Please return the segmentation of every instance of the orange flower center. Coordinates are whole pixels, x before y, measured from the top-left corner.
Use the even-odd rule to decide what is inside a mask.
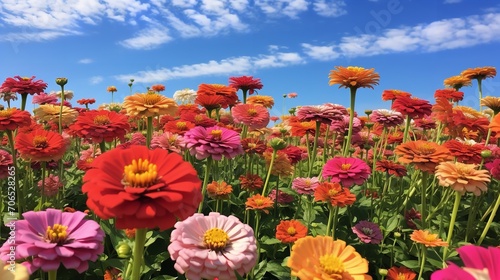
[[[229,241],[229,237],[227,233],[223,230],[218,228],[213,228],[206,231],[203,236],[203,241],[206,247],[211,250],[219,252],[223,250],[226,246]]]
[[[54,243],[61,244],[67,239],[67,226],[65,226],[58,224],[54,224],[52,227],[50,226],[47,227],[45,235],[45,240],[50,243]]]
[[[335,196],[338,192],[338,190],[334,189],[329,189],[328,191],[328,195],[331,196]]]
[[[185,122],[180,121],[176,123],[176,127],[181,130],[186,129],[187,127],[186,122]]]
[[[400,280],[406,280],[407,279],[406,275],[402,273],[398,273],[397,278],[395,279]]]
[[[249,108],[247,112],[249,116],[257,116],[257,112],[256,109],[251,108],[250,110]]]
[[[196,115],[194,118],[194,119],[196,122],[200,122],[203,121],[203,117],[200,115]]]
[[[353,165],[352,164],[346,163],[347,164],[342,164],[341,167],[341,169],[345,171],[351,169],[349,168]]]
[[[47,138],[44,136],[40,135],[36,135],[33,139],[33,145],[37,148],[46,148],[48,145]]]
[[[222,131],[223,130],[213,130],[212,129],[211,134],[213,137],[213,138],[217,139],[221,139]]]
[[[106,125],[110,123],[110,120],[108,116],[106,115],[96,115],[94,119],[94,124],[99,125]]]
[[[11,116],[13,112],[13,109],[9,109],[5,110],[0,110],[0,117],[5,117],[7,118]]]
[[[152,185],[157,181],[158,177],[157,168],[156,164],[151,163],[147,160],[140,159],[138,160],[133,159],[132,163],[124,167],[124,176],[123,183],[125,186],[138,187],[148,187]]]
[[[153,105],[157,103],[161,100],[161,95],[158,94],[153,92],[154,93],[149,93],[145,95],[143,100],[145,105]]]
[[[429,144],[426,143],[421,145],[418,147],[418,149],[422,154],[431,154],[435,152],[435,148],[433,147]]]
[[[424,240],[428,242],[432,242],[437,241],[437,234],[425,234],[424,236]]]
[[[292,226],[291,226],[287,229],[287,233],[292,236],[293,236],[297,233],[295,228]]]
[[[22,77],[21,79],[25,81],[29,81],[31,79],[28,77]]]
[[[260,198],[256,198],[254,201],[256,206],[260,206],[264,205],[264,199]]]
[[[329,275],[341,275],[344,271],[344,265],[341,259],[340,259],[336,256],[332,254],[327,254],[329,255],[324,255],[319,258],[320,266],[323,271],[324,272]]]

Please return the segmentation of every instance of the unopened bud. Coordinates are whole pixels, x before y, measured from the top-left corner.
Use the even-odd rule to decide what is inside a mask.
[[[131,256],[132,250],[128,243],[125,241],[120,241],[117,246],[116,249],[117,254],[119,258],[128,258]]]
[[[67,84],[68,80],[67,78],[61,77],[60,78],[56,78],[56,84],[60,85],[58,86],[63,86]]]
[[[481,157],[484,158],[488,158],[492,156],[492,151],[490,150],[485,150],[481,151]]]
[[[288,144],[287,144],[285,140],[281,139],[282,138],[275,137],[270,140],[270,146],[275,150],[281,150],[286,148]]]

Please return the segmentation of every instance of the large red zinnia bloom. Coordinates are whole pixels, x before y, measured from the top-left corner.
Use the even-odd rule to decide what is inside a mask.
[[[32,78],[26,77],[15,76],[12,78],[10,77],[6,79],[0,87],[0,92],[15,92],[21,94],[39,94],[43,92],[47,88],[47,84],[41,80],[34,80],[35,76],[30,77]]]
[[[15,140],[15,146],[22,158],[31,161],[49,161],[53,160],[56,161],[62,158],[66,150],[66,146],[65,141],[61,135],[55,132],[50,131],[46,131],[42,129],[37,129],[28,133],[18,133]]]
[[[361,185],[367,180],[371,173],[371,169],[363,160],[356,158],[337,157],[327,161],[323,168],[322,175],[327,178],[330,178],[330,181],[335,182],[341,183],[345,187],[350,187],[353,185]]]
[[[238,124],[243,124],[247,126],[252,129],[259,129],[263,128],[267,126],[269,122],[270,115],[268,111],[265,107],[260,105],[246,104],[237,104],[231,110],[234,122]]]
[[[0,131],[10,130],[11,131],[15,130],[20,127],[27,126],[31,125],[31,116],[29,112],[16,109],[17,108],[10,108],[5,110],[0,110]]]
[[[238,96],[236,94],[236,90],[235,88],[219,84],[200,84],[198,88],[197,95],[198,95],[197,100],[201,96],[207,95],[212,96],[219,96],[223,97],[222,102],[220,105],[221,108],[226,108],[229,106],[234,106],[238,100]],[[199,104],[196,100],[195,102]]]
[[[126,116],[113,111],[101,110],[91,110],[93,111],[82,112],[77,118],[75,123],[69,127],[72,133],[84,139],[91,141],[92,143],[111,142],[117,138],[123,141],[125,135],[130,128],[127,117]]]
[[[96,158],[92,164],[92,169],[88,170],[83,179],[82,191],[88,195],[87,205],[98,216],[103,219],[114,218],[118,229],[134,228],[144,228],[164,230],[170,228],[179,220],[185,219],[193,214],[201,201],[201,183],[193,166],[184,161],[180,155],[160,149],[150,150],[143,146],[132,145],[127,149],[118,148],[109,151]]]
[[[248,92],[250,95],[254,93],[256,89],[262,89],[263,85],[260,79],[256,78],[255,79],[251,76],[242,76],[240,77],[230,77],[229,80],[229,86],[238,90],[242,90],[244,93]]]
[[[423,117],[432,113],[432,105],[426,100],[421,99],[414,97],[402,96],[398,96],[394,101],[391,109],[399,112],[405,116],[408,116],[413,119],[419,118]]]

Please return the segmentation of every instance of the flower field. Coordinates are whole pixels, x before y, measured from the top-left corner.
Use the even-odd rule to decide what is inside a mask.
[[[168,97],[162,84],[153,85],[144,93],[133,93],[133,80],[129,82],[130,95],[115,103],[116,86],[107,87],[112,103],[96,104],[92,98],[73,101],[67,77],[54,79],[60,92],[45,93],[48,83],[33,77],[9,77],[0,85],[0,95],[4,102],[0,107],[0,174],[2,219],[0,257],[3,268],[0,279],[123,279],[127,280],[212,279],[500,279],[500,216],[496,215],[500,204],[500,97],[482,95],[482,81],[496,77],[495,67],[471,68],[445,80],[443,89],[436,90],[433,100],[424,100],[402,90],[383,89],[381,97],[391,109],[355,110],[357,89],[374,90],[381,78],[375,69],[337,66],[329,74],[329,85],[343,88],[350,97],[350,104],[302,105],[281,116],[270,116],[275,100],[258,92],[264,87],[260,79],[249,76],[229,77],[228,85],[199,84],[197,90],[183,89]],[[480,108],[464,107],[462,87],[478,87]],[[32,112],[25,109],[28,99],[36,106]],[[20,98],[21,108],[11,107],[11,101]],[[292,92],[282,98],[301,98]]]

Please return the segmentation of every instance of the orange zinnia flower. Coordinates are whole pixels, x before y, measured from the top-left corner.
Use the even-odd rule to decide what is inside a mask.
[[[490,181],[490,175],[488,170],[480,169],[482,170],[477,170],[478,165],[474,164],[467,164],[459,162],[447,161],[449,162],[441,162],[436,168],[435,176],[439,181],[439,185],[446,187],[450,187],[454,190],[462,194],[466,192],[471,192],[478,196],[483,192],[487,191],[487,185]]]
[[[278,152],[273,163],[271,174],[278,176],[290,176],[294,173],[294,168],[290,160],[285,153],[282,152]],[[272,152],[268,151],[266,151],[263,155],[265,159],[266,163],[266,167],[269,168],[272,156]]]
[[[433,234],[431,233],[427,230],[414,230],[410,237],[411,240],[417,243],[423,244],[427,247],[442,247],[440,246],[447,247],[448,243],[439,238],[438,238],[437,234]]]
[[[160,94],[152,92],[154,93],[137,93],[133,95],[125,97],[123,105],[124,109],[126,109],[128,115],[133,117],[137,116],[142,117],[150,117],[168,114],[169,115],[174,115],[177,111],[177,105],[175,101]]]
[[[388,273],[386,277],[387,280],[412,280],[416,279],[417,274],[415,272],[408,268],[403,266],[399,267],[393,266],[388,271]]]
[[[188,131],[196,126],[195,124],[189,121],[183,120],[174,120],[166,123],[163,127],[164,132],[169,132],[180,135],[183,135]]]
[[[107,92],[111,92],[112,93],[117,92],[117,88],[114,86],[108,86],[107,88]]]
[[[227,199],[232,192],[233,190],[231,185],[229,185],[224,181],[220,182],[214,181],[213,182],[207,185],[207,193],[209,197],[217,199]]]
[[[383,101],[394,100],[398,97],[401,96],[411,97],[411,94],[407,92],[399,90],[392,89],[390,90],[384,90],[382,94],[382,99]]]
[[[440,162],[453,159],[447,148],[436,143],[422,140],[418,140],[416,141],[411,141],[398,145],[395,149],[395,153],[398,157],[398,161],[404,164],[413,164],[415,168],[427,172],[434,172],[436,167]]]
[[[461,88],[465,86],[471,86],[472,84],[471,79],[463,76],[461,75],[456,75],[458,76],[453,76],[448,78],[444,80],[444,85],[447,87],[449,87],[453,88],[458,91]]]
[[[267,214],[269,213],[269,209],[273,207],[274,203],[269,197],[261,196],[260,194],[256,194],[248,198],[245,204],[246,206],[246,210],[261,210]]]
[[[344,207],[353,204],[356,200],[356,196],[350,192],[349,188],[344,188],[338,183],[327,182],[323,182],[318,185],[314,191],[314,200],[316,201],[329,202],[333,206]]]
[[[276,230],[276,238],[283,243],[292,243],[301,238],[306,236],[308,231],[307,227],[297,220],[283,220],[277,225]]]
[[[165,86],[161,84],[154,84],[156,85],[152,85],[150,89],[153,91],[158,92],[158,93],[163,91],[165,90]]]
[[[41,129],[37,129],[29,133],[18,133],[15,140],[15,147],[18,151],[23,159],[30,161],[40,161],[44,162],[53,160],[56,161],[60,159],[64,154],[66,150],[66,146],[63,137],[59,134],[54,132]]]
[[[329,236],[307,236],[296,241],[291,250],[291,255],[288,260],[287,264],[291,269],[291,275],[304,280],[313,279],[373,279],[368,274],[368,261],[362,257],[351,245],[347,246],[345,241],[341,240],[335,240]]]
[[[270,109],[274,106],[274,101],[273,97],[270,96],[256,95],[255,96],[251,96],[247,98],[247,104],[258,104]]]
[[[241,189],[252,191],[256,190],[261,189],[264,183],[263,179],[258,175],[256,174],[247,174],[245,175],[241,175],[239,178]]]
[[[470,68],[463,71],[462,71],[461,75],[467,78],[472,79],[483,80],[487,78],[492,78],[496,76],[496,68],[487,66],[485,67]]]
[[[373,88],[373,86],[378,84],[380,78],[379,74],[375,72],[373,68],[367,69],[360,67],[349,66],[349,67],[336,66],[335,70],[331,70],[329,76],[329,85],[339,84],[339,88],[349,88],[356,89],[361,87],[368,88]]]
[[[490,130],[498,134],[500,134],[500,114],[497,114],[491,121],[489,125]]]
[[[238,100],[238,97],[236,93],[237,89],[232,87],[227,86],[220,84],[200,84],[197,93],[198,97],[206,95],[213,96],[219,96],[223,97],[223,101],[220,105],[221,108],[225,108],[235,105]]]
[[[500,97],[489,96],[485,96],[487,97],[482,98],[480,102],[481,106],[485,106],[493,110],[494,114],[495,115],[499,113],[500,113]]]

